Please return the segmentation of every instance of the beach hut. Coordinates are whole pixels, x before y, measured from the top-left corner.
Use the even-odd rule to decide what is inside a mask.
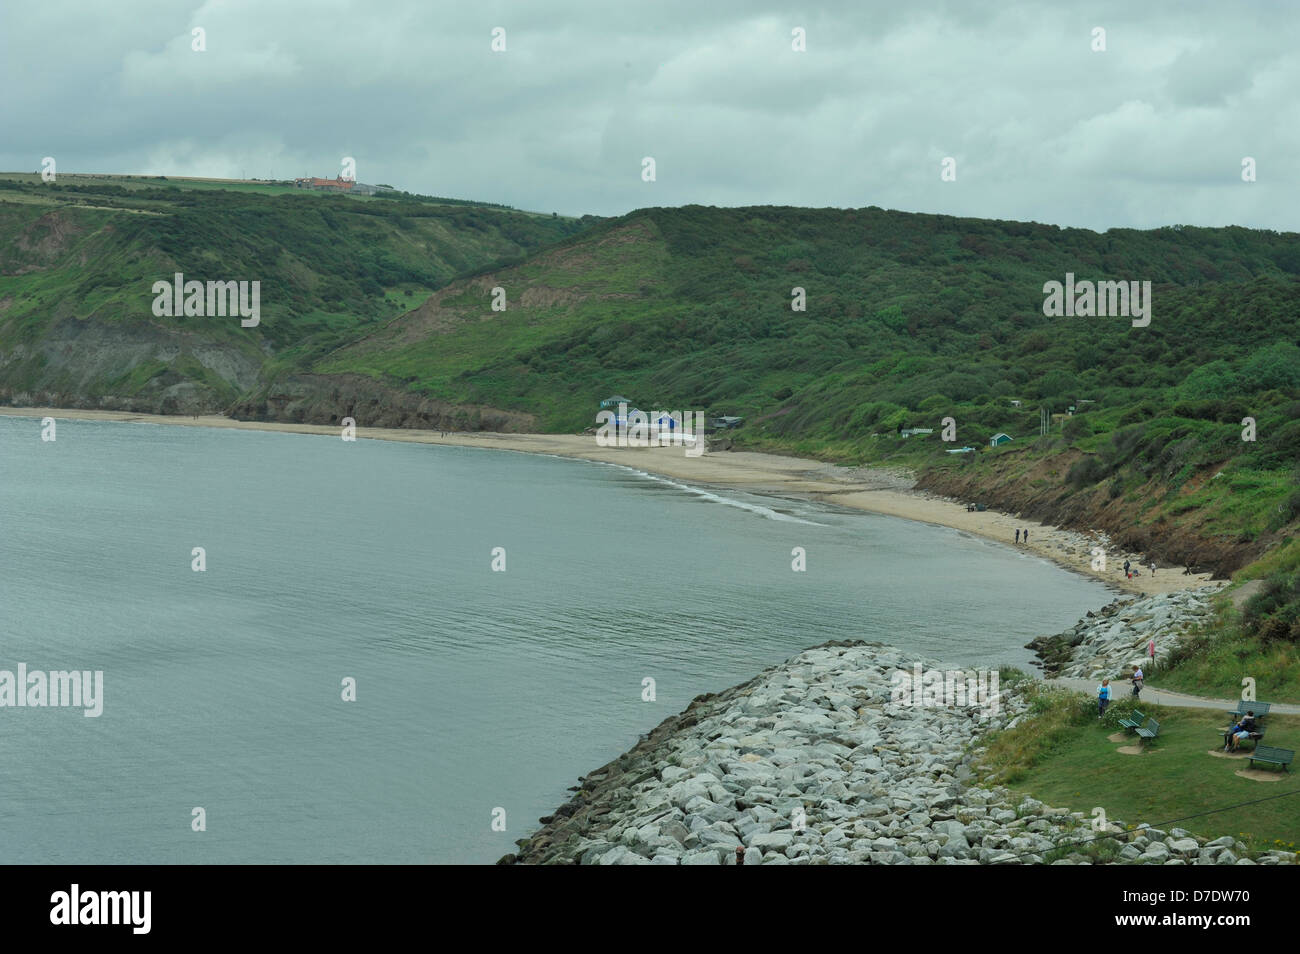
[[[660,412],[660,415],[651,423],[654,430],[661,433],[665,431],[671,433],[675,432],[677,428],[681,426],[682,422],[679,415],[675,417],[673,415]]]
[[[630,407],[632,403],[631,399],[623,396],[615,395],[600,401],[600,408],[615,408],[622,404],[628,405]]]
[[[999,432],[990,439],[989,446],[993,448],[1012,441],[1014,439],[1005,433]]]

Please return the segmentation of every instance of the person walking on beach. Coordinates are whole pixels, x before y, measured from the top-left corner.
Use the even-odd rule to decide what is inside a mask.
[[[1015,532],[1015,540],[1018,545],[1020,542],[1020,536],[1021,532],[1018,528]]]
[[[1026,528],[1023,532],[1023,541],[1026,545],[1028,542],[1028,529]]]
[[[1131,678],[1132,686],[1132,694],[1135,700],[1139,699],[1142,688],[1144,688],[1144,673],[1140,666],[1134,666]]]
[[[1127,558],[1123,566],[1125,571],[1127,580],[1132,578],[1131,571],[1131,563]]]
[[[1099,719],[1103,717],[1106,710],[1111,700],[1111,691],[1109,685],[1110,680],[1107,678],[1102,680],[1101,684],[1098,688],[1098,695]]]

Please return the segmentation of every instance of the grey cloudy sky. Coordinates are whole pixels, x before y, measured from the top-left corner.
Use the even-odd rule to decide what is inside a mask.
[[[499,201],[527,209],[610,215],[645,206],[778,204],[890,208],[1105,228],[1186,223],[1300,230],[1300,60],[1294,51],[1300,4],[1285,2],[843,2],[544,0],[446,3],[411,0],[115,0],[111,2],[9,1],[0,6],[0,169],[34,171],[47,154],[65,171],[267,178],[338,174],[343,156],[356,157],[358,179],[431,194]],[[1247,155],[1257,160],[1257,182],[1243,183],[1240,166]],[[642,157],[656,158],[657,182],[641,181]],[[957,181],[940,181],[941,160],[956,158]],[[506,29],[506,52],[491,52],[492,28]],[[193,27],[206,30],[206,53],[190,50]],[[806,29],[807,52],[791,51],[793,28]],[[1105,28],[1106,52],[1092,52],[1094,27]]]

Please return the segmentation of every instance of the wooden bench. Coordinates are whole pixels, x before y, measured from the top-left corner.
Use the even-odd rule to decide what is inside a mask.
[[[1258,702],[1252,701],[1248,702],[1244,700],[1238,703],[1236,709],[1230,710],[1228,714],[1232,716],[1237,721],[1249,711],[1254,711],[1256,722],[1260,721],[1268,714],[1271,704],[1266,702]]]
[[[1257,745],[1255,749],[1250,756],[1249,762],[1252,767],[1255,761],[1271,764],[1281,765],[1284,771],[1288,771],[1287,767],[1294,759],[1294,751],[1271,746]]]
[[[1134,709],[1130,718],[1119,720],[1119,724],[1127,729],[1134,730],[1139,729],[1146,717],[1143,713],[1138,710]]]
[[[1137,734],[1144,740],[1154,740],[1158,735],[1160,726],[1158,722],[1152,718],[1148,718],[1145,726],[1136,729]]]

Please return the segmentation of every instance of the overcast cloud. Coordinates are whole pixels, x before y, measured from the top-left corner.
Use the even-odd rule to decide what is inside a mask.
[[[644,206],[778,204],[891,208],[1104,228],[1234,224],[1297,231],[1300,133],[1299,5],[1290,3],[846,2],[543,0],[447,3],[412,0],[258,0],[6,1],[0,9],[0,169],[34,172],[51,155],[61,171],[274,178],[338,175],[343,156],[356,157],[358,179],[424,193],[496,201],[533,210],[614,215]],[[806,29],[807,52],[791,51],[791,30]],[[490,50],[492,28],[506,29],[506,52]],[[657,182],[640,178],[644,156],[657,160]],[[957,181],[941,181],[940,163],[955,157]],[[1257,182],[1242,182],[1242,158],[1257,162]],[[195,26],[206,31],[206,53],[190,49]],[[1092,52],[1094,27],[1105,28],[1106,52]]]

